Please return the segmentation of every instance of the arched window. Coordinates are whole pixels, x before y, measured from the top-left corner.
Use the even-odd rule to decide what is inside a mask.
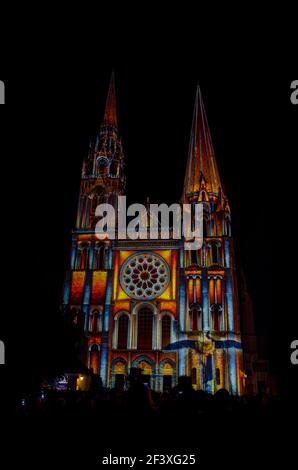
[[[151,309],[147,307],[144,307],[139,310],[138,315],[138,349],[152,349],[152,342],[153,320],[153,313]]]
[[[190,325],[190,329],[193,331],[197,331],[201,329],[202,328],[201,321],[201,309],[195,306],[190,309],[189,313]]]
[[[97,244],[96,247],[93,264],[94,269],[99,270],[104,270],[105,268],[105,248],[104,244]]]
[[[105,159],[100,159],[98,166],[98,170],[100,175],[102,175],[106,174],[107,170],[107,163]]]
[[[227,236],[231,236],[231,223],[229,218],[225,218],[225,233]]]
[[[212,329],[215,331],[220,331],[220,326],[221,310],[220,306],[216,304],[215,304],[211,307],[211,311]]]
[[[168,315],[164,315],[162,319],[162,348],[166,347],[170,343],[171,339],[171,317]]]
[[[93,334],[97,334],[99,331],[100,330],[99,325],[99,312],[96,310],[92,312],[90,316],[89,327],[89,332]]]
[[[90,368],[94,370],[92,371],[96,374],[100,373],[99,372],[99,352],[98,345],[95,344],[91,346],[90,352]]]
[[[195,367],[191,369],[191,377],[192,385],[196,385],[197,383],[197,370]]]
[[[126,314],[122,314],[118,320],[118,346],[117,344],[118,349],[127,349],[128,333],[128,322],[129,320],[127,315]]]
[[[88,253],[89,255],[88,246],[85,244],[83,244],[78,247],[76,259],[76,269],[83,270],[88,268]]]

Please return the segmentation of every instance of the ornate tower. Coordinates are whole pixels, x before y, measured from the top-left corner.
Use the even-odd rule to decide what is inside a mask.
[[[197,340],[197,351],[188,352],[188,370],[192,377],[193,384],[212,392],[224,387],[234,394],[241,393],[242,387],[242,354],[240,332],[239,311],[234,258],[233,241],[231,235],[231,218],[229,205],[221,184],[210,133],[200,88],[198,86],[196,94],[184,188],[182,200],[187,203],[202,203],[204,207],[203,236],[204,240],[202,248],[198,251],[185,251],[186,300],[186,329],[188,338]]]
[[[74,321],[79,327],[84,339],[81,351],[83,362],[96,373],[100,373],[100,366],[102,374],[106,375],[107,335],[109,318],[112,277],[112,257],[111,244],[109,240],[99,241],[95,234],[95,227],[97,219],[95,215],[96,206],[101,203],[111,203],[117,210],[117,195],[123,195],[125,190],[124,157],[121,141],[118,134],[114,72],[112,73],[106,103],[103,121],[95,141],[90,143],[88,155],[83,163],[76,223],[76,227],[72,233],[71,269],[67,272],[62,305],[70,311]],[[101,361],[99,352],[101,347]]]
[[[87,230],[94,229],[95,225],[95,210],[98,204],[103,203],[110,203],[116,207],[117,201],[117,196],[124,194],[125,187],[124,164],[124,159],[121,141],[118,136],[114,74],[112,73],[105,109],[104,118],[95,142],[90,144],[89,153],[83,164],[77,219],[76,229]]]

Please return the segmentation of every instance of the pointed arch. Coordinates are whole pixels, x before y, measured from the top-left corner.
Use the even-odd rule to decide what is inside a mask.
[[[197,331],[202,330],[203,325],[202,316],[202,309],[200,305],[196,304],[192,304],[189,309],[189,329],[192,331]]]
[[[81,243],[77,246],[75,264],[75,269],[80,270],[84,270],[88,268],[89,254],[89,244],[87,243]]]
[[[131,367],[138,367],[139,364],[144,361],[145,362],[147,362],[154,370],[155,364],[155,363],[151,357],[145,354],[140,354],[142,355],[137,356],[132,363]]]
[[[137,338],[137,345],[138,349],[152,349],[153,329],[153,320],[154,314],[153,309],[150,304],[146,304],[141,306],[138,310],[137,315],[137,326],[138,324],[137,331],[138,329]]]
[[[102,331],[102,313],[100,310],[96,309],[93,309],[89,316],[89,331],[90,333],[95,335]]]
[[[104,176],[108,174],[108,160],[104,157],[100,157],[97,161],[97,172],[100,176]]]
[[[111,371],[115,372],[115,367],[119,364],[120,364],[125,367],[125,372],[127,375],[128,371],[128,365],[126,360],[121,357],[116,357],[111,363]]]
[[[125,311],[119,311],[114,317],[113,340],[113,349],[130,349],[131,345],[131,318],[129,312]]]
[[[218,240],[211,240],[208,244],[208,257],[209,263],[210,265],[214,264],[218,264],[221,265],[222,261],[222,246],[220,241]]]
[[[117,349],[127,349],[128,343],[128,337],[129,321],[129,317],[125,314],[123,314],[119,317],[118,322],[118,334]]]
[[[93,269],[98,270],[105,270],[105,258],[106,248],[104,243],[102,242],[95,244],[94,256],[93,261]]]
[[[216,332],[219,332],[221,329],[221,321],[222,307],[218,304],[214,304],[210,306],[211,318],[211,329]]]

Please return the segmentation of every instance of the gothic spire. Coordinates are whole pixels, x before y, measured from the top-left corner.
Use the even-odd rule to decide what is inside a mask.
[[[221,187],[221,184],[216,161],[206,114],[199,84],[197,87],[190,139],[188,159],[184,184],[184,196],[197,195],[202,188],[202,181],[204,181],[204,189],[209,193],[218,194]]]
[[[114,71],[112,71],[109,87],[106,103],[104,117],[103,125],[108,125],[112,126],[117,127],[117,120],[116,105],[116,101],[115,84]]]

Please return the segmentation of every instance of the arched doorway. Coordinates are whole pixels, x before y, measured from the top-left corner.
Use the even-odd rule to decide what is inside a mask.
[[[119,361],[115,364],[114,369],[115,384],[115,388],[119,390],[123,390],[125,385],[126,368],[124,363]]]
[[[138,363],[137,368],[142,370],[142,382],[150,387],[152,386],[151,380],[152,374],[152,367],[147,361],[143,360],[142,361]]]
[[[173,386],[173,382],[174,370],[172,364],[166,361],[162,367],[162,389],[165,393],[166,392],[170,391]]]

